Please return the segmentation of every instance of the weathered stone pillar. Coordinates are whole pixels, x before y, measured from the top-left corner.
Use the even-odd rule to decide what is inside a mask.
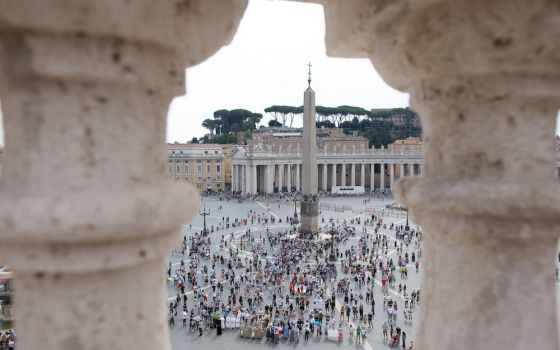
[[[164,272],[166,255],[180,241],[180,226],[196,211],[196,192],[188,185],[166,180],[167,159],[165,141],[166,110],[170,100],[184,91],[184,67],[202,61],[231,39],[245,6],[245,1],[191,1],[186,5],[169,1],[148,1],[114,2],[21,0],[0,2],[0,89],[6,135],[5,159],[0,187],[0,260],[14,270],[16,290],[15,305],[19,349],[169,349]]]
[[[355,171],[356,165],[357,164],[353,163],[349,166],[351,166],[350,173],[351,176],[350,183],[351,186],[355,186],[355,182],[356,176]]]
[[[556,160],[553,138],[560,97],[560,8],[556,2],[546,0],[514,1],[505,0],[457,2],[419,0],[382,2],[363,0],[351,4],[332,1],[318,1],[325,4],[328,52],[345,56],[369,56],[388,84],[411,93],[412,108],[422,116],[423,136],[423,167],[421,175],[400,180],[396,195],[400,202],[410,207],[413,219],[425,228],[425,240],[421,310],[415,345],[420,349],[547,349],[558,350],[554,268],[555,254],[560,227],[560,189],[552,173]]]
[[[346,179],[347,181],[346,174],[346,165],[347,164],[343,163],[341,165],[341,181],[340,185],[342,186],[346,186],[347,184]]]

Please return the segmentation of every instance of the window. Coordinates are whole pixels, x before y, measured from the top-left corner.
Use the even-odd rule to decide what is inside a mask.
[[[219,175],[217,176],[216,177],[216,181],[220,181],[221,180],[221,176]]]
[[[221,166],[222,165],[218,164],[216,166],[216,172],[219,173],[221,172]]]
[[[216,149],[215,154],[218,154],[218,151]]]
[[[176,172],[179,173],[180,173],[180,165],[177,165],[176,168]]]
[[[211,177],[209,176],[207,176],[207,182],[211,181]]]
[[[177,176],[176,179],[177,181],[180,180],[180,176]]]
[[[198,183],[197,186],[198,189],[201,189],[202,188],[202,184]]]
[[[185,181],[190,181],[190,178],[187,176],[184,177]]]
[[[172,173],[173,168],[172,164],[169,164],[168,167],[168,173]]]
[[[197,163],[201,163],[202,161],[201,160],[197,160]]]
[[[205,151],[205,154],[208,154],[208,151]]]
[[[185,174],[188,174],[190,172],[189,165],[187,164],[184,165],[184,170]]]
[[[202,171],[202,166],[201,165],[197,165],[197,174],[200,174]]]
[[[221,186],[220,182],[219,184],[218,182],[216,185],[217,188],[220,188]]]
[[[201,176],[197,176],[197,182],[201,182],[202,181],[202,177]]]
[[[211,173],[211,165],[209,164],[207,164],[207,168],[206,172],[209,173]]]

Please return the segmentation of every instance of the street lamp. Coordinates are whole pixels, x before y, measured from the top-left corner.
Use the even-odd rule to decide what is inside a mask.
[[[409,219],[408,212],[409,210],[407,206],[406,211],[406,222],[405,231],[409,231]]]
[[[334,227],[334,222],[331,222],[331,247],[329,259],[331,262],[335,262],[336,260],[336,256],[334,250],[334,236],[335,232]]]
[[[204,236],[208,235],[208,231],[206,223],[206,216],[210,215],[210,210],[207,211],[205,208],[205,202],[203,205],[203,209],[201,212],[199,209],[199,215],[203,216],[203,234]]]
[[[298,216],[297,213],[297,200],[298,202],[297,196],[294,196],[293,200],[294,204],[294,217],[296,220]]]

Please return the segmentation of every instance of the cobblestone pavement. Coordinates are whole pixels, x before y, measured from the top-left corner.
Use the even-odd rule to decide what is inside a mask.
[[[210,233],[212,238],[211,253],[220,252],[219,242],[222,236],[228,237],[233,233],[236,238],[230,243],[237,244],[239,236],[249,227],[254,232],[264,232],[267,227],[271,230],[285,230],[291,228],[286,222],[286,216],[292,216],[294,212],[293,202],[285,201],[281,202],[255,201],[247,200],[241,203],[234,201],[221,201],[214,197],[203,199],[211,214],[206,218],[208,227],[221,223],[224,218],[229,216],[232,221],[236,218],[247,218],[249,211],[255,211],[262,215],[268,212],[283,220],[264,227],[256,223]],[[199,347],[209,349],[218,349],[224,347],[232,349],[244,349],[268,347],[301,347],[308,348],[341,347],[337,341],[327,340],[325,336],[319,338],[312,336],[308,343],[304,343],[302,334],[298,344],[282,341],[278,345],[264,340],[250,340],[240,337],[239,330],[225,330],[221,336],[217,336],[215,330],[206,330],[200,338],[197,333],[190,333],[188,327],[182,326],[180,309],[174,326],[171,330],[171,342],[174,350]],[[342,198],[321,198],[325,203],[351,206],[353,210],[341,211],[322,210],[320,216],[320,225],[328,225],[330,220],[341,223],[344,219],[348,222],[353,218],[362,218],[371,217],[370,213],[363,212],[364,206],[381,208],[392,201],[373,198],[364,205],[364,197],[344,197]],[[376,304],[372,330],[368,330],[366,343],[362,346],[367,349],[384,349],[389,347],[383,340],[381,326],[387,319],[383,306],[384,294],[382,294],[379,279],[374,287],[374,296]],[[401,327],[407,335],[407,347],[413,341],[418,307],[417,307],[411,324],[405,324],[402,313],[404,298],[394,289],[389,289],[389,296],[398,301],[399,306],[396,326]],[[397,277],[396,286],[405,283],[409,292],[420,289],[420,274],[415,271],[414,265],[409,264],[408,269],[408,277],[404,280],[396,270],[395,275]],[[198,216],[184,226],[184,235],[190,237],[203,226],[203,216]],[[356,246],[359,239],[364,234],[362,225],[350,225],[356,227],[356,236],[350,238],[345,246],[340,245],[340,249],[348,249],[352,246]],[[343,347],[363,347],[350,341],[348,334],[348,322],[343,322],[344,336]],[[383,218],[385,223],[394,223],[398,225],[404,225],[406,218],[388,216]],[[386,235],[391,242],[395,240],[395,232],[388,229],[380,229],[381,233]],[[170,259],[174,269],[180,264],[181,256],[171,254]],[[177,293],[177,288],[168,282],[168,296],[171,300]],[[389,246],[388,256],[396,263],[398,259],[397,251]],[[337,298],[337,309],[335,316],[339,324],[339,311],[343,296],[339,294]],[[189,310],[192,306],[192,291],[187,289]],[[253,256],[250,252],[240,250],[239,254],[242,258]],[[414,242],[403,250],[411,254],[414,249]],[[338,264],[339,278],[346,277]],[[227,297],[229,288],[224,288],[223,302]],[[367,232],[373,233],[373,226],[366,226]],[[369,303],[365,303],[366,314],[371,309]],[[365,286],[360,293],[365,294]],[[202,264],[212,265],[207,261]],[[352,321],[354,328],[357,321]],[[207,286],[208,292],[213,291]],[[219,210],[220,205],[223,209]]]

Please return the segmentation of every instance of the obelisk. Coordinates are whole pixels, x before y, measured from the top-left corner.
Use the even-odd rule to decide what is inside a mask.
[[[308,87],[304,93],[303,139],[302,171],[301,204],[301,218],[300,231],[303,238],[311,238],[319,232],[318,225],[318,199],[317,195],[318,185],[317,154],[316,131],[315,92],[310,88],[311,78],[311,64],[309,64],[308,83]]]

